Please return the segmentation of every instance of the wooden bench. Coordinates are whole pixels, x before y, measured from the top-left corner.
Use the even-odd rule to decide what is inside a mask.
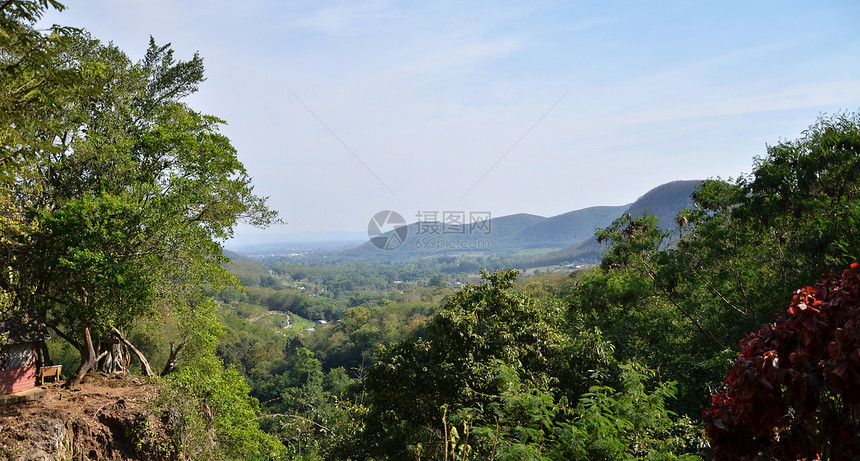
[[[53,377],[55,382],[59,380],[62,368],[62,365],[55,365],[51,366],[43,366],[39,369],[38,374],[39,383],[44,385],[46,377]]]

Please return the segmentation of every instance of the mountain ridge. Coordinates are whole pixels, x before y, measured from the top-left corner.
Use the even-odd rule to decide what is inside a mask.
[[[669,230],[673,229],[675,225],[675,218],[678,212],[693,205],[692,194],[704,180],[680,180],[662,184],[653,188],[641,196],[623,212],[632,216],[642,216],[647,212],[658,218],[658,224],[661,228]],[[596,237],[592,235],[588,238],[565,248],[540,257],[532,258],[525,263],[530,267],[536,267],[571,262],[594,263],[600,260],[601,254],[605,248],[605,244],[598,243]]]
[[[436,221],[414,222],[383,233],[372,241],[368,241],[354,248],[341,251],[341,255],[356,257],[405,258],[429,256],[443,254],[482,253],[512,256],[520,252],[534,250],[549,251],[550,259],[563,261],[585,255],[589,261],[598,259],[601,251],[593,236],[597,229],[609,226],[616,219],[627,213],[637,216],[649,212],[659,218],[661,227],[670,228],[674,225],[674,218],[677,212],[692,205],[691,195],[702,180],[678,180],[656,186],[630,204],[617,206],[594,206],[576,210],[549,217],[520,213],[489,219],[487,223],[460,223],[453,225]],[[384,251],[377,247],[380,242],[391,243]]]

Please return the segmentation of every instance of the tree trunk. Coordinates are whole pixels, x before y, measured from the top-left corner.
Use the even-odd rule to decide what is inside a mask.
[[[75,388],[79,387],[83,377],[95,365],[96,361],[95,351],[92,339],[89,325],[84,325],[81,329],[82,336],[84,341],[80,349],[81,357],[81,363],[78,369],[66,383],[65,387],[70,388]]]
[[[45,341],[38,341],[36,344],[37,367],[40,368],[51,364],[50,354],[46,345]]]
[[[123,352],[123,346],[120,342],[111,346],[111,353],[113,360],[113,364],[112,373],[121,374],[126,372],[123,366],[124,361]]]
[[[123,364],[124,374],[128,374],[130,371],[130,365],[131,359],[130,354],[127,347],[123,344],[122,343],[123,355]]]
[[[181,342],[175,349],[173,344],[171,341],[170,346],[170,354],[168,359],[161,373],[161,376],[165,376],[172,372],[176,370],[178,355],[185,345],[185,342]]]
[[[132,344],[127,340],[117,328],[113,327],[112,330],[114,336],[118,339],[127,347],[132,351],[141,363],[141,367],[146,377],[150,377],[154,376],[154,375],[148,362],[144,355]]]
[[[120,374],[125,372],[123,353],[122,354],[123,345],[117,340],[110,341],[101,341],[106,346],[104,351],[105,359],[100,364],[99,369],[105,373],[114,374]]]
[[[104,372],[107,360],[108,351],[104,347],[104,340],[100,337],[94,344],[97,355],[96,363],[93,367],[93,371],[99,371]]]

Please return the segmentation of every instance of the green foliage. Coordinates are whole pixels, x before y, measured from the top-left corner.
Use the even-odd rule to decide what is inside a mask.
[[[45,33],[35,29],[34,25],[48,9],[64,10],[64,5],[53,0],[22,1],[12,0],[0,5],[0,72],[0,176],[4,181],[11,181],[40,151],[51,148],[54,140],[40,137],[40,132],[55,127],[66,115],[66,106],[71,99],[87,91],[84,79],[99,71],[97,66],[77,61],[66,52],[78,31],[70,28],[54,26]]]
[[[571,441],[559,442],[570,430],[580,411],[569,403],[578,401],[601,383],[634,382],[613,360],[610,346],[603,341],[598,331],[584,331],[572,324],[565,326],[561,311],[553,304],[544,304],[513,290],[517,275],[515,271],[500,272],[484,273],[481,285],[469,285],[446,301],[429,326],[427,340],[407,341],[380,348],[361,389],[368,409],[365,431],[355,444],[364,450],[364,456],[400,459],[419,457],[469,459],[544,459],[558,451],[560,460],[565,456],[560,449]],[[676,427],[663,405],[666,397],[673,394],[662,387],[648,400],[642,388],[629,383],[623,392],[631,394],[626,402],[638,402],[666,418],[653,423],[661,428]],[[652,442],[669,436],[656,430],[648,434],[644,422],[633,431]],[[613,433],[619,446],[631,447],[640,441],[620,436]]]
[[[241,299],[250,303],[264,306],[272,310],[284,312],[292,312],[302,317],[315,320],[334,317],[332,306],[323,300],[310,298],[306,295],[299,291],[287,289],[278,290],[274,290],[270,288],[246,288],[246,295]]]
[[[279,283],[271,276],[266,268],[255,262],[236,260],[234,259],[225,267],[231,274],[240,280],[243,287],[266,287],[275,289],[280,288]]]
[[[682,397],[676,407],[691,416],[699,413],[738,339],[775,313],[775,306],[786,304],[792,287],[857,258],[858,237],[857,228],[860,207],[856,177],[860,159],[860,114],[841,114],[821,118],[798,139],[769,147],[766,157],[756,159],[752,175],[729,181],[707,180],[693,193],[693,208],[680,213],[676,220],[678,232],[674,235],[661,229],[654,217],[625,216],[597,234],[599,239],[610,244],[603,257],[600,270],[579,274],[565,295],[571,306],[572,315],[602,329],[623,359],[641,359],[668,378],[679,382]]]
[[[52,280],[39,287],[33,296],[44,317],[69,326],[72,331],[77,331],[79,325],[92,326],[102,333],[109,332],[109,327],[126,328],[133,319],[152,313],[151,298],[153,294],[151,273],[147,270],[151,256],[138,257],[134,254],[141,220],[139,207],[115,197],[105,195],[70,201],[63,209],[41,211],[39,232],[34,235],[33,256],[27,260],[36,265]],[[62,309],[50,309],[56,304],[60,304]]]
[[[275,216],[253,192],[250,180],[228,139],[217,131],[221,120],[196,112],[182,102],[203,80],[203,62],[197,55],[188,61],[176,61],[169,46],[157,46],[152,39],[145,58],[136,64],[112,44],[104,45],[83,32],[74,32],[53,45],[50,51],[68,61],[65,65],[75,69],[98,68],[81,83],[81,89],[69,93],[50,121],[35,126],[33,142],[17,141],[29,153],[18,171],[13,196],[20,221],[31,231],[4,235],[11,242],[4,260],[17,276],[3,278],[3,287],[16,296],[21,304],[36,307],[43,320],[57,333],[75,343],[82,356],[81,368],[69,382],[73,387],[94,362],[99,337],[107,333],[118,334],[135,321],[157,313],[169,318],[171,310],[198,303],[204,286],[217,286],[232,279],[219,265],[224,260],[218,239],[228,238],[239,219],[265,226]],[[17,129],[32,126],[12,121]]]
[[[439,275],[438,274],[434,274],[430,279],[428,282],[428,286],[435,287],[440,287],[444,286],[444,282],[443,278]]]
[[[574,411],[576,415],[573,424],[562,424],[557,450],[549,456],[554,459],[607,460],[658,460],[691,460],[700,458],[687,453],[701,451],[706,444],[690,419],[683,418],[677,419],[665,406],[666,401],[675,397],[676,392],[675,383],[658,383],[650,392],[646,387],[654,373],[635,364],[623,365],[618,389],[603,385],[593,387],[583,395]]]
[[[856,227],[860,220],[860,172],[860,113],[844,113],[827,117],[823,116],[803,133],[801,138],[769,147],[767,157],[756,159],[752,177],[741,182],[748,197],[744,209],[738,211],[757,217],[763,227],[780,229],[786,242],[786,251],[813,257],[806,264],[809,271],[824,269],[832,270],[860,259],[860,230]]]
[[[180,438],[177,442],[185,454],[195,459],[236,459],[259,460],[276,458],[284,453],[284,448],[276,439],[260,430],[258,401],[248,395],[250,389],[243,378],[232,368],[224,369],[222,364],[212,353],[199,356],[193,363],[166,377],[162,391],[162,406],[169,411],[178,412],[182,429],[179,433]]]
[[[224,333],[219,339],[217,347],[217,354],[226,364],[236,367],[243,375],[250,376],[255,368],[264,368],[270,365],[272,361],[282,358],[281,352],[289,342],[284,335],[278,334],[266,325],[251,322],[239,318],[230,312],[222,309],[219,316],[219,320],[224,326]],[[292,319],[295,323],[298,319],[292,315]],[[303,328],[295,324],[292,328]]]
[[[319,361],[315,359],[312,352],[305,348],[299,348],[286,362],[278,365],[276,370],[256,370],[254,374],[255,389],[253,394],[266,402],[267,411],[273,415],[264,422],[268,432],[276,434],[287,446],[291,457],[304,456],[319,453],[320,449],[318,433],[325,423],[330,411],[329,405],[330,396],[324,389],[324,376]]]

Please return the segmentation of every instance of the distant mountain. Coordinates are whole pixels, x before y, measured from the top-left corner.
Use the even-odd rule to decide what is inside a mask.
[[[406,240],[395,249],[381,252],[370,241],[355,249],[341,252],[345,255],[364,255],[373,254],[380,257],[415,257],[445,253],[471,253],[512,254],[523,250],[540,248],[560,249],[593,235],[596,229],[612,222],[627,206],[615,207],[595,207],[579,210],[548,218],[524,213],[493,218],[483,227],[473,227],[468,224],[461,226],[446,226],[438,222],[413,223],[406,226]],[[388,237],[395,236],[398,232],[394,230],[382,235]]]
[[[384,233],[381,237],[352,248],[340,250],[339,254],[347,258],[388,259],[406,259],[447,254],[489,254],[515,258],[516,262],[532,267],[571,262],[593,262],[599,260],[602,249],[593,237],[596,230],[608,226],[625,212],[639,216],[649,211],[661,219],[661,227],[672,228],[677,212],[692,205],[690,196],[701,180],[672,182],[656,187],[631,204],[618,206],[598,206],[577,210],[551,217],[545,217],[523,213],[493,218],[477,227],[470,224],[450,225],[439,222],[416,222]],[[544,256],[526,257],[516,255],[526,253],[540,254]],[[388,250],[381,250],[373,243],[390,246]]]
[[[633,216],[641,216],[648,212],[660,219],[660,227],[671,229],[675,227],[675,219],[678,212],[682,210],[693,206],[692,195],[695,190],[702,182],[701,180],[683,180],[670,182],[656,187],[635,201],[625,212]]]
[[[500,242],[506,240],[512,239],[516,240],[516,236],[523,232],[523,231],[552,218],[547,218],[535,215],[523,213],[505,216],[491,219],[490,235],[494,242],[496,241]]]
[[[615,217],[620,217],[623,213],[628,213],[632,216],[641,216],[648,212],[659,218],[659,226],[665,229],[674,229],[676,216],[679,211],[693,206],[692,195],[695,190],[702,182],[701,180],[684,180],[671,182],[656,187],[638,199],[625,210]],[[576,262],[581,263],[598,263],[605,246],[598,243],[592,232],[591,236],[566,248],[538,257],[524,259],[517,262],[518,267],[538,267]]]
[[[341,255],[347,256],[381,258],[407,258],[443,254],[477,253],[503,255],[512,255],[524,250],[539,249],[561,249],[592,236],[598,228],[607,226],[630,205],[617,206],[598,206],[570,212],[548,218],[524,213],[493,218],[483,227],[445,225],[439,222],[418,222],[409,224],[403,229],[393,230],[383,234],[383,242],[393,237],[396,248],[382,251],[369,241],[354,249],[341,251]],[[397,241],[398,235],[405,235],[405,242]]]
[[[511,247],[530,248],[563,247],[588,238],[593,235],[598,228],[606,226],[623,213],[630,205],[620,206],[599,206],[573,211],[541,220],[505,239],[505,243]]]

